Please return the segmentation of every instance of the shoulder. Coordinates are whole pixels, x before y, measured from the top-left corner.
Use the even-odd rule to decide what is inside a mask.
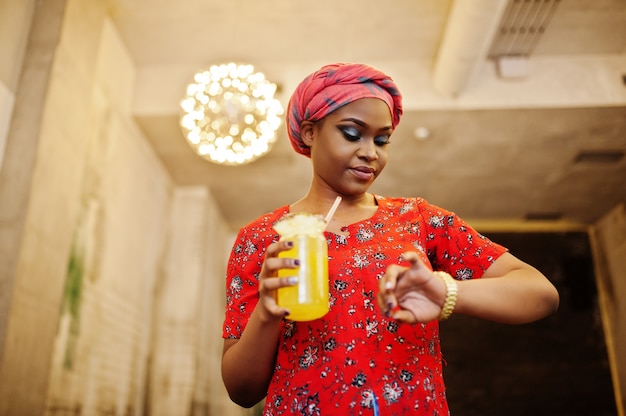
[[[416,213],[443,212],[447,213],[447,211],[435,205],[431,204],[423,198],[419,197],[389,197],[374,195],[379,205],[383,210],[394,211],[399,214]]]
[[[257,218],[240,228],[233,243],[231,255],[231,260],[246,261],[263,254],[267,246],[278,238],[278,234],[273,228],[274,223],[288,212],[288,206],[284,206]]]
[[[423,224],[427,227],[442,228],[456,228],[463,231],[470,227],[454,212],[431,203],[420,197],[384,197],[376,196],[378,202],[381,208],[381,215],[391,218],[412,223],[418,222]]]
[[[281,218],[289,212],[289,206],[283,206],[272,211],[258,217],[239,229],[238,235],[238,239],[243,237],[252,235],[256,238],[259,238],[268,233],[273,235],[277,233],[273,230],[273,225]]]

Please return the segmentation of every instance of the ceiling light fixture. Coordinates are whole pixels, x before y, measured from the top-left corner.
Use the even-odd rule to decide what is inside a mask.
[[[280,125],[283,108],[279,101],[275,99],[276,85],[266,80],[263,73],[255,72],[253,65],[229,63],[214,66],[195,74],[193,83],[188,85],[185,98],[180,103],[183,112],[180,121],[187,142],[198,155],[214,163],[226,165],[242,165],[257,159],[268,152],[276,139],[276,131]]]

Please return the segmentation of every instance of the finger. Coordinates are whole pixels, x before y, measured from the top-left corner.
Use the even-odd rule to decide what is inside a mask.
[[[420,257],[417,252],[413,251],[409,251],[402,254],[402,259],[409,262],[411,264],[411,268],[414,269],[419,269],[424,266],[424,265]]]
[[[282,252],[290,249],[294,246],[292,241],[285,240],[270,244],[267,249],[265,255],[265,259],[262,267],[261,278],[269,276],[270,277],[274,277],[279,269],[292,268],[297,268],[299,265],[299,260],[292,258],[279,258],[278,255]]]
[[[411,311],[397,307],[392,312],[390,316],[394,319],[395,319],[402,322],[412,324],[417,322],[417,320],[415,316]]]
[[[266,258],[277,257],[280,252],[288,250],[293,247],[293,241],[289,240],[283,240],[270,244],[267,248],[265,254]]]
[[[276,303],[276,299],[270,296],[263,296],[259,301],[259,305],[263,305],[263,313],[276,318],[282,318],[289,315],[289,309],[280,306]]]
[[[397,307],[397,301],[394,294],[386,294],[380,291],[377,295],[377,301],[378,305],[381,310],[387,317],[391,316],[392,311]]]
[[[404,272],[408,268],[397,265],[391,265],[387,267],[387,268],[382,278],[378,281],[379,287],[379,291],[383,293],[391,293],[395,289],[399,275]]]
[[[377,300],[380,308],[386,316],[390,316],[391,312],[398,304],[395,292],[396,286],[400,275],[405,272],[408,268],[397,265],[391,265],[387,267],[384,275],[378,280],[379,290]]]
[[[272,272],[276,272],[280,269],[293,269],[297,268],[300,264],[299,259],[295,258],[287,258],[271,257],[265,259],[264,267],[265,267],[267,271],[273,273],[268,273],[266,274],[274,276],[276,275]]]
[[[281,318],[289,315],[291,311],[287,308],[282,307],[278,306],[276,302],[274,301],[265,301],[264,304],[266,310],[273,316],[277,317],[281,317]]]
[[[293,286],[297,285],[298,281],[298,276],[287,276],[285,277],[271,277],[262,279],[259,284],[259,291],[274,291],[282,287],[286,287]]]

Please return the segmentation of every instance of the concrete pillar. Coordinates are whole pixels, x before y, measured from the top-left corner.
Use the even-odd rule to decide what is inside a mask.
[[[11,321],[15,300],[13,296],[16,280],[18,264],[23,242],[23,233],[29,201],[33,168],[35,164],[43,117],[57,45],[59,40],[67,0],[48,0],[44,2],[38,2],[35,8],[21,76],[18,82],[10,126],[7,136],[3,163],[0,172],[0,415],[41,415],[44,404],[48,372],[48,365],[39,361],[49,361],[50,348],[41,350],[39,354],[29,358],[33,365],[23,367],[18,371],[8,371],[16,357],[11,355],[18,348],[11,336],[11,326],[20,324]]]
[[[433,81],[435,88],[446,95],[455,96],[461,93],[485,60],[502,15],[508,2],[507,0],[455,0],[452,6],[441,45],[434,68]]]

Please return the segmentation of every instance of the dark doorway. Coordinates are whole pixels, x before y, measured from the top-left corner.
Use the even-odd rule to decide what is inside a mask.
[[[592,256],[587,233],[484,233],[487,237],[509,248],[512,254],[541,270],[556,285],[561,297],[560,308],[556,314],[535,323],[518,326],[501,325],[459,315],[454,315],[440,326],[448,397],[452,416],[540,416],[544,415],[573,416],[609,416],[617,415],[604,336],[598,306]]]

